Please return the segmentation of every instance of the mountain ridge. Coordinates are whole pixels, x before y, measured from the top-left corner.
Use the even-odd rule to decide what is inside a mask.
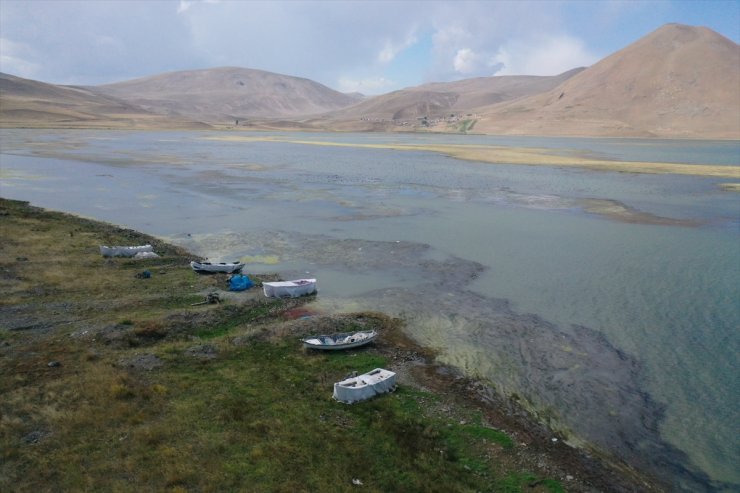
[[[740,46],[708,28],[668,23],[587,68],[577,68],[555,76],[491,76],[448,82],[432,82],[376,96],[340,93],[312,80],[254,69],[227,67],[171,72],[98,86],[58,86],[7,75],[0,76],[0,126],[84,126],[181,127],[270,129],[287,130],[470,132],[489,134],[740,139]]]
[[[93,92],[122,99],[158,114],[181,115],[193,118],[218,121],[242,119],[253,117],[291,117],[324,112],[347,106],[359,100],[357,96],[341,93],[309,79],[274,73],[256,69],[233,67],[220,67],[216,68],[170,72],[111,84],[88,87]]]

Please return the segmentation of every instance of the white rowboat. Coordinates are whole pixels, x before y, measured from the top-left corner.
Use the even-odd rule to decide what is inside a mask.
[[[338,382],[334,384],[333,398],[338,401],[350,404],[372,398],[376,395],[393,391],[396,387],[396,373],[380,368],[376,368],[370,372]]]
[[[361,331],[349,333],[345,333],[330,335],[324,335],[312,336],[302,340],[304,348],[308,348],[320,350],[340,350],[358,347],[372,342],[378,335],[377,331],[372,330],[370,331]]]
[[[299,279],[299,280],[272,282],[263,282],[263,292],[266,297],[281,298],[289,297],[294,298],[310,294],[316,292],[316,279]]]
[[[232,273],[241,271],[245,264],[240,262],[226,263],[215,263],[191,261],[190,265],[193,270],[200,273]]]

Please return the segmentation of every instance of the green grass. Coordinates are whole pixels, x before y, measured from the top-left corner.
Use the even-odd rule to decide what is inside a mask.
[[[460,122],[458,126],[458,131],[461,133],[466,133],[471,130],[472,130],[475,125],[478,121],[474,119],[468,119]]]

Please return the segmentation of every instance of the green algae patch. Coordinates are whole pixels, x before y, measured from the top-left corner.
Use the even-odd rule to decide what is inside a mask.
[[[727,191],[736,192],[740,192],[740,183],[723,183],[719,185],[720,189]]]
[[[277,255],[252,255],[250,256],[245,256],[241,257],[240,261],[246,263],[253,263],[269,265],[276,265],[281,261]]]

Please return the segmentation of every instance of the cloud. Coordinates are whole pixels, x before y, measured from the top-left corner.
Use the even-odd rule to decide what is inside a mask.
[[[394,60],[398,54],[418,42],[418,40],[414,33],[410,32],[406,37],[406,39],[399,43],[393,43],[393,41],[389,39],[386,40],[382,50],[378,54],[377,60],[382,63],[388,63]]]
[[[31,61],[35,56],[34,50],[24,43],[19,43],[6,38],[0,38],[0,72],[14,74],[24,78],[35,78],[40,71],[40,65]]]
[[[552,36],[542,36],[525,41],[517,40],[510,41],[500,47],[492,60],[492,65],[500,67],[491,75],[555,75],[577,67],[588,66],[598,61],[599,57],[588,50],[582,40],[568,35],[556,35]]]
[[[480,62],[480,57],[472,50],[468,48],[464,48],[457,51],[453,61],[454,70],[461,74],[469,74],[475,72]]]

